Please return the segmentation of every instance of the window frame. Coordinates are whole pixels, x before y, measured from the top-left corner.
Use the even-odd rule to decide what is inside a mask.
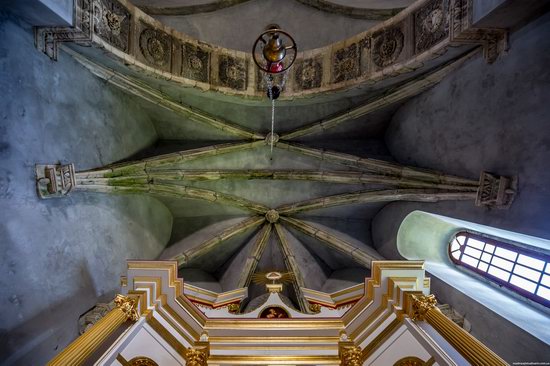
[[[541,284],[544,275],[550,275],[545,269],[550,268],[550,255],[544,254],[537,250],[529,249],[527,245],[522,243],[513,244],[501,238],[494,238],[484,234],[468,230],[461,230],[453,234],[447,246],[447,254],[452,263],[468,272],[471,272],[490,282],[506,289],[512,292],[547,308],[550,308],[550,301],[536,294],[540,286],[550,290],[548,286]],[[487,271],[481,270],[461,260],[464,254],[464,250],[467,246],[467,240],[460,247],[460,255],[458,260],[452,254],[452,245],[456,238],[461,235],[495,246],[488,265],[491,266],[495,254],[496,248],[503,248],[517,253],[511,270],[507,270],[496,265],[494,266],[510,273],[509,280],[506,281],[491,274]],[[518,259],[521,254],[546,262],[536,283],[536,287],[533,293],[509,282],[512,275],[515,275],[534,283],[534,281],[525,277],[520,274],[513,272],[517,263]],[[526,267],[536,271],[533,267],[525,266]],[[483,263],[488,263],[484,259]],[[499,258],[503,257],[495,255]],[[480,256],[479,261],[482,261]],[[505,259],[511,262],[511,260]]]

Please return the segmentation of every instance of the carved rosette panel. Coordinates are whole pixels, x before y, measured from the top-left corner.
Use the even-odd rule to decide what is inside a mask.
[[[184,43],[182,46],[182,64],[181,75],[186,78],[206,83],[209,82],[210,76],[209,72],[210,68],[210,51],[202,47],[189,43]]]
[[[220,55],[219,60],[219,65],[218,76],[220,85],[229,88],[239,90],[245,90],[247,83],[247,61],[243,58],[239,58],[228,55]]]
[[[298,89],[306,90],[315,88],[319,88],[321,84],[323,72],[322,63],[322,58],[319,56],[316,57],[297,61],[295,66],[295,71],[294,75],[297,88]]]
[[[400,27],[392,27],[380,31],[373,34],[371,43],[372,51],[372,62],[377,66],[382,68],[392,64],[399,58],[404,46],[404,35]]]
[[[110,0],[95,0],[93,5],[94,9],[93,13],[94,21],[94,33],[106,41],[110,44],[127,53],[129,48],[130,22],[130,12],[124,7],[118,3]]]
[[[146,62],[151,65],[163,68],[165,70],[169,70],[171,61],[171,52],[172,40],[170,35],[162,31],[151,28],[144,28],[139,35],[139,49]]]
[[[356,78],[360,75],[360,46],[356,43],[354,43],[349,46],[336,51],[333,56],[332,76],[333,82],[337,83],[340,82]]]
[[[449,33],[449,23],[448,12],[449,0],[432,0],[432,1],[415,13],[414,18],[415,52],[418,53],[423,52],[447,37]]]

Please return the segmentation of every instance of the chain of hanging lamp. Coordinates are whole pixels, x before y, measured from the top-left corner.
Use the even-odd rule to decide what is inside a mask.
[[[283,88],[287,78],[287,71],[295,61],[297,53],[297,46],[292,36],[280,29],[278,25],[272,24],[266,28],[266,29],[256,40],[253,47],[253,58],[258,68],[265,73],[264,79],[267,87],[267,95],[271,102],[271,134],[269,143],[270,145],[270,158],[273,159],[273,148],[275,141],[275,102]],[[275,85],[273,75],[283,73],[280,85]],[[285,44],[280,36],[286,36],[290,42],[290,46]],[[263,60],[260,61],[256,52],[259,46]],[[292,52],[290,58],[286,51],[290,50]],[[263,37],[268,36],[268,41]]]

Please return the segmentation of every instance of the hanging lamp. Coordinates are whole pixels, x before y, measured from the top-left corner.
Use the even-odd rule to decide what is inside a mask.
[[[275,24],[271,24],[258,37],[254,43],[252,51],[254,62],[264,75],[264,79],[266,87],[266,95],[271,101],[272,106],[271,121],[271,132],[269,136],[272,157],[274,141],[276,143],[276,135],[274,130],[275,112],[275,101],[280,95],[286,82],[288,74],[287,72],[293,64],[296,58],[297,52],[297,48],[296,43],[290,34],[282,30]],[[278,84],[275,83],[274,75],[282,74]]]

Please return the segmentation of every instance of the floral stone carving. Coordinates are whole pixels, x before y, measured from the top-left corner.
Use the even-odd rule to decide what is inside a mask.
[[[295,82],[301,89],[306,90],[315,88],[319,88],[321,85],[323,71],[322,64],[322,58],[318,56],[318,57],[308,59],[300,60],[296,63],[295,68]]]
[[[447,37],[449,33],[448,30],[449,22],[448,15],[448,0],[433,0],[414,14],[415,31],[414,29],[415,39],[415,49],[416,53],[423,52]]]
[[[124,52],[128,52],[130,25],[130,12],[120,4],[109,0],[96,0],[94,3],[94,32],[103,39]]]
[[[227,55],[220,55],[219,60],[219,71],[218,75],[219,79],[221,85],[233,89],[242,90],[246,89],[247,81],[247,63],[245,59],[238,58]]]
[[[333,80],[335,83],[344,81],[352,79],[358,77],[360,73],[360,48],[356,42],[354,44],[336,51],[333,56]]]
[[[204,82],[209,82],[210,58],[210,52],[202,47],[189,43],[182,44],[182,65],[181,76],[194,80]]]
[[[164,67],[169,66],[171,58],[171,45],[172,41],[169,35],[161,31],[150,28],[144,28],[140,34],[139,39],[139,46],[141,53],[147,62],[155,66]]]
[[[402,52],[404,44],[404,36],[400,28],[396,27],[392,27],[381,31],[374,34],[372,38],[372,62],[379,67],[385,67],[394,63]]]

